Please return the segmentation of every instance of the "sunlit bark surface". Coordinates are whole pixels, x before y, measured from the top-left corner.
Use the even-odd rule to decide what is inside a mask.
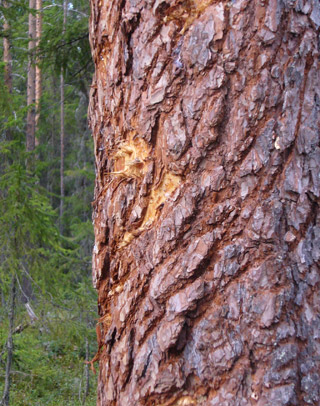
[[[98,406],[169,405],[247,406],[320,405],[320,296],[319,292],[320,228],[319,202],[320,184],[319,114],[320,104],[319,46],[320,4],[318,0],[221,1],[199,0],[91,0],[90,37],[96,72],[93,80],[89,112],[95,145],[96,175],[94,210],[95,243],[93,258],[93,280],[99,294],[101,356],[98,389]]]

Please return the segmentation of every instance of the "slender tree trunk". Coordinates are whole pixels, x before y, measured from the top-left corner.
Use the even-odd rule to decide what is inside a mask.
[[[4,19],[3,28],[4,33],[3,40],[3,60],[5,65],[4,70],[5,68],[5,83],[10,94],[11,92],[12,94],[12,59],[10,50],[10,46],[9,33],[10,27],[8,22],[7,19]],[[3,6],[4,8],[8,8],[8,3],[7,1],[3,1]]]
[[[12,276],[11,286],[10,290],[9,317],[9,329],[7,342],[6,347],[7,345],[7,355],[5,375],[5,379],[3,395],[2,399],[1,404],[5,406],[9,406],[10,391],[11,375],[11,369],[13,354],[13,341],[14,313],[15,307],[16,285],[16,281],[15,276]]]
[[[320,405],[320,347],[319,343],[320,241],[320,156],[319,139],[320,117],[320,77],[319,52],[320,4],[315,0],[223,1],[143,0],[139,1],[91,0],[90,38],[96,70],[91,90],[89,113],[95,148],[96,176],[94,211],[95,244],[93,254],[93,280],[98,291],[101,332],[98,406],[161,405],[244,406]]]
[[[61,105],[60,110],[60,228],[61,234],[63,231],[63,217],[64,195],[64,147],[65,141],[64,110],[64,83],[63,68],[61,68],[60,81],[60,101]]]
[[[10,30],[10,26],[6,18],[4,18],[3,29],[4,33],[3,40],[3,53],[4,71],[4,75],[5,83],[7,87],[9,94],[13,93],[12,92],[12,59],[10,49],[10,41],[9,36]],[[12,139],[12,134],[10,129],[6,129],[6,138],[8,141]],[[4,8],[9,8],[7,0],[2,2]]]
[[[35,102],[35,56],[36,34],[36,18],[30,11],[29,16],[29,43],[28,47],[29,55],[28,69],[27,88],[27,106],[29,107],[27,115],[26,147],[27,151],[32,151],[35,147],[35,121],[36,111],[34,106]],[[29,0],[29,8],[33,10],[36,8],[36,0]],[[29,106],[34,105],[31,107]]]
[[[64,69],[65,68],[61,67],[60,82],[60,102],[61,106],[60,115],[60,196],[61,194],[60,203],[60,228],[61,234],[63,231],[63,209],[65,192],[64,189],[64,157],[65,135],[65,125],[64,120],[65,116],[64,107]],[[64,0],[63,7],[64,11],[63,26],[63,33],[65,33],[67,18],[67,4],[68,4],[66,0]]]
[[[36,59],[35,74],[35,103],[36,107],[35,124],[35,131],[37,132],[39,128],[40,110],[40,102],[42,91],[42,81],[40,63],[40,59],[38,54]],[[36,0],[36,8],[37,12],[36,19],[36,44],[37,52],[39,52],[39,47],[41,38],[42,28],[42,0]],[[38,136],[35,139],[35,145],[37,146],[39,143]]]
[[[85,365],[85,387],[82,401],[82,405],[85,405],[87,397],[88,397],[90,388],[90,380],[89,369],[89,365],[88,363],[90,354],[89,349],[89,342],[87,336],[85,340],[85,345],[86,355],[85,359],[87,363]]]

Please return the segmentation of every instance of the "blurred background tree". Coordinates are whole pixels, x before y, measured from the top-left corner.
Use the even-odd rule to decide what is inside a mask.
[[[0,7],[1,42],[0,49],[0,296],[0,405],[95,405],[95,386],[84,361],[92,356],[96,350],[95,335],[96,296],[91,284],[91,253],[93,238],[90,204],[93,192],[94,171],[91,135],[87,128],[87,110],[89,87],[93,70],[88,39],[88,23],[89,3],[83,0],[57,2],[36,0],[2,1]]]

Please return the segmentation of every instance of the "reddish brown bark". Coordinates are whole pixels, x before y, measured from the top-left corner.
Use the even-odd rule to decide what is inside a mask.
[[[36,106],[35,125],[35,131],[38,131],[39,122],[40,116],[40,101],[42,93],[42,78],[40,64],[40,59],[38,55],[36,59],[35,76],[35,102]],[[36,8],[37,12],[36,19],[36,47],[39,48],[41,38],[42,30],[42,0],[36,0]],[[40,143],[37,137],[34,144],[38,145]],[[39,52],[39,49],[36,50]]]
[[[29,108],[27,115],[26,142],[26,147],[27,151],[32,151],[35,147],[35,122],[36,112],[34,104],[35,104],[35,65],[36,25],[36,18],[30,11],[29,16],[29,42],[28,46],[29,56],[28,68],[27,87],[27,105]],[[29,9],[34,10],[36,6],[36,0],[29,0]]]
[[[94,210],[95,244],[93,258],[93,281],[98,290],[102,350],[98,387],[98,405],[207,405],[211,406],[320,405],[320,353],[320,296],[319,292],[320,226],[319,204],[320,186],[319,112],[320,104],[319,49],[317,39],[320,23],[320,6],[317,0],[222,1],[110,0],[91,0],[92,12],[90,24],[91,46],[96,69],[92,87],[89,114],[95,143],[96,175]]]
[[[10,48],[10,26],[9,22],[4,15],[3,28],[3,54],[4,70],[4,74],[5,84],[10,95],[12,92],[12,58]],[[7,140],[11,140],[12,136],[10,128],[7,128],[5,132],[6,138]],[[7,1],[0,2],[0,6],[2,4],[4,9],[10,8]]]
[[[12,91],[12,59],[10,49],[10,45],[9,34],[10,26],[7,19],[5,18],[4,17],[3,28],[3,33],[4,31],[3,40],[3,61],[5,65],[4,67],[5,73],[4,77],[5,79],[5,83],[10,94]],[[3,6],[4,8],[8,8],[8,3],[7,1],[3,1]]]

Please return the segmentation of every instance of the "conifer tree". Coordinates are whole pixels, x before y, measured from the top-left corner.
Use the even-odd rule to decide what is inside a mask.
[[[0,46],[0,257],[0,400],[9,397],[9,404],[14,406],[31,405],[52,406],[58,404],[71,405],[90,404],[94,404],[94,386],[88,391],[85,360],[91,356],[96,344],[94,334],[95,295],[90,286],[90,265],[92,234],[90,206],[93,178],[92,140],[86,125],[87,96],[92,68],[87,29],[88,6],[85,1],[69,2],[70,12],[64,34],[62,31],[65,7],[55,2],[44,2],[41,15],[43,19],[41,39],[38,26],[32,42],[28,37],[29,17],[40,17],[39,2],[29,6],[29,0],[19,2],[0,3],[0,22],[3,34]],[[59,233],[60,187],[60,88],[59,83],[61,71],[64,73],[64,118],[65,132],[69,134],[64,145],[64,174],[63,239]],[[33,156],[29,143],[26,151],[26,124],[32,111],[37,112],[37,136],[40,141],[33,164],[26,166],[26,160]],[[27,103],[29,67],[41,73],[41,86],[35,92],[33,103]],[[15,277],[14,317],[10,326],[10,301],[12,281],[11,277]],[[5,84],[9,83],[7,74],[12,65],[12,87]],[[41,114],[39,117],[39,91],[41,87]],[[15,237],[18,250],[13,250]],[[33,83],[37,85],[40,81],[36,78]],[[11,358],[10,369],[6,366]]]
[[[28,30],[29,40],[28,48],[29,52],[28,71],[27,96],[27,101],[28,111],[27,118],[26,141],[26,145],[27,151],[32,151],[35,147],[35,119],[36,115],[35,106],[35,56],[36,34],[36,19],[34,15],[34,12],[36,4],[36,0],[29,0],[29,26]]]
[[[41,75],[41,71],[39,54],[39,50],[41,38],[42,26],[42,0],[36,0],[36,12],[37,10],[36,18],[36,44],[37,54],[35,70],[35,106],[36,110],[35,121],[35,131],[37,132],[39,129],[40,107],[40,102],[42,90]],[[36,146],[39,143],[37,136],[35,142]]]

